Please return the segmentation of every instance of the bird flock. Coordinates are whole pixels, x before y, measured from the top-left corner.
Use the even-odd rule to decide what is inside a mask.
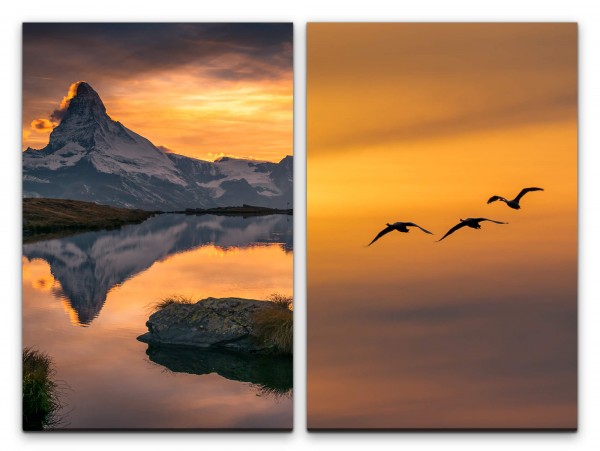
[[[386,228],[380,231],[377,235],[367,246],[371,245],[383,236],[395,230],[399,232],[406,233],[410,231],[409,227],[416,227],[428,234],[433,234],[433,233],[418,225],[412,222],[396,222],[391,224],[387,223]],[[474,218],[460,219],[460,222],[449,229],[443,237],[436,242],[439,242],[463,227],[469,227],[475,229],[480,229],[481,227],[480,223],[486,221],[492,222],[498,224],[508,224],[508,223],[480,217],[481,218]],[[504,197],[496,195],[493,196],[488,199],[487,204],[488,204],[498,201],[504,202],[509,207],[517,210],[521,208],[519,203],[521,199],[526,193],[534,191],[543,191],[542,188],[535,187],[523,188],[518,195],[513,199],[509,200]]]

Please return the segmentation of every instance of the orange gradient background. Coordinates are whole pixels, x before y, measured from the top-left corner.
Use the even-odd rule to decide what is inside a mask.
[[[308,407],[310,428],[576,428],[577,176],[577,24],[320,24],[308,25],[307,96],[308,276]],[[366,247],[387,222],[412,221],[436,234],[432,237],[415,228],[408,234],[393,232]],[[481,230],[463,228],[440,243],[433,242],[465,217],[484,217],[510,223],[503,226],[484,221]],[[546,191],[526,194],[518,212],[499,202],[486,205],[489,196],[498,195],[513,199],[523,187],[540,186]]]

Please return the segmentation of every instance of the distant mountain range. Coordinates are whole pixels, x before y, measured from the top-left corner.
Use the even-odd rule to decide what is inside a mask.
[[[101,99],[88,83],[80,82],[59,125],[52,131],[48,145],[39,151],[29,148],[23,152],[23,197],[40,197],[74,199],[115,206],[151,210],[175,210],[187,208],[206,208],[247,204],[276,208],[293,208],[293,157],[287,156],[277,163],[223,157],[213,163],[163,151],[146,139],[110,118]]]

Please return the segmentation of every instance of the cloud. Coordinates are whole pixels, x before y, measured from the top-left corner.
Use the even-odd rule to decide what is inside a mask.
[[[42,119],[36,119],[31,122],[31,128],[35,130],[37,132],[48,133],[52,131],[55,126],[56,128],[56,122],[53,122],[47,119],[46,119],[40,118]]]
[[[171,148],[162,145],[158,145],[157,148],[165,153],[177,153],[176,151]]]
[[[577,24],[310,24],[308,34],[308,97],[311,140],[329,151],[346,152],[354,147],[359,153],[368,147],[414,140],[425,140],[512,128],[516,126],[576,120],[577,107]]]
[[[79,79],[83,69],[89,77],[102,73],[106,76],[122,76],[129,77],[133,74],[168,70],[187,65],[202,65],[208,70],[229,79],[252,79],[277,78],[282,71],[291,71],[292,61],[292,24],[285,23],[225,24],[165,24],[123,23],[101,24],[57,24],[29,23],[24,25],[24,76],[37,77],[41,74],[50,78],[71,74],[72,78]]]
[[[254,160],[254,157],[252,156],[236,155],[228,153],[222,152],[217,153],[209,152],[208,151],[207,155],[210,160],[215,161],[221,158],[226,157],[241,159]]]
[[[39,133],[49,133],[60,123],[66,112],[71,99],[76,95],[77,87],[81,82],[72,83],[66,96],[64,96],[59,105],[60,106],[50,114],[48,119],[42,118],[34,119],[31,123],[31,128]]]
[[[50,117],[51,121],[56,123],[60,123],[66,112],[71,100],[77,93],[77,88],[81,81],[77,81],[79,82],[72,83],[66,96],[64,96],[60,104],[58,109],[56,109],[51,113]]]

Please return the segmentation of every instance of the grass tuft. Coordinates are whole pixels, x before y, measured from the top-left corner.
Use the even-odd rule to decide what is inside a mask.
[[[251,384],[257,391],[256,396],[274,399],[277,401],[285,399],[291,399],[293,395],[293,388],[287,388],[273,387],[260,384]]]
[[[293,297],[276,294],[272,294],[268,299],[275,304],[274,308],[262,310],[255,316],[255,335],[265,346],[273,349],[275,353],[290,355],[293,353]]]
[[[291,296],[283,295],[279,293],[273,293],[267,297],[267,299],[277,305],[277,306],[287,310],[293,310],[293,297]]]
[[[156,312],[161,310],[171,305],[176,304],[192,304],[195,302],[190,298],[185,296],[179,295],[172,295],[161,299],[152,305],[152,310]]]
[[[54,380],[55,372],[54,365],[51,358],[47,354],[26,346],[23,350],[23,430],[28,431],[41,430],[58,426],[63,420],[58,416],[58,411],[62,406],[59,398],[60,390],[58,383]]]

